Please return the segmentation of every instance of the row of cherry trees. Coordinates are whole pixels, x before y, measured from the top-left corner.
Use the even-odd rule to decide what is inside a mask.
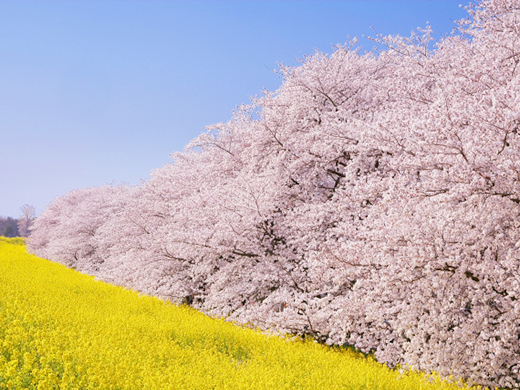
[[[520,383],[520,126],[520,2],[516,0],[485,0],[468,9],[469,19],[459,21],[453,35],[434,43],[427,28],[410,37],[378,37],[385,50],[366,54],[355,48],[355,42],[337,48],[331,56],[319,53],[306,57],[298,68],[281,67],[284,82],[276,93],[269,93],[236,111],[231,121],[209,127],[207,132],[191,142],[185,152],[172,154],[174,162],[154,171],[150,179],[139,186],[100,187],[74,191],[52,202],[37,220],[28,245],[33,252],[112,282],[197,307],[209,314],[274,330],[311,335],[322,342],[353,345],[391,364],[401,363],[482,384],[518,387]]]

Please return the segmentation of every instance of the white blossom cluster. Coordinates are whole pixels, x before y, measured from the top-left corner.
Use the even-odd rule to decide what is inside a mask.
[[[410,37],[377,37],[386,50],[363,53],[351,42],[328,55],[319,52],[303,59],[300,67],[281,67],[283,86],[236,111],[231,121],[211,126],[182,152],[172,155],[174,162],[154,171],[150,179],[137,187],[105,187],[77,190],[53,201],[37,220],[28,246],[35,253],[111,282],[192,305],[210,314],[262,328],[313,336],[321,342],[353,345],[392,365],[399,363],[484,385],[520,387],[520,66],[520,0],[485,0],[468,8],[469,18],[458,22],[452,35],[433,43],[429,27]]]

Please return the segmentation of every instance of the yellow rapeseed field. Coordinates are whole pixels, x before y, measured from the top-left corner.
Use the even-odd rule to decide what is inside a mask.
[[[170,303],[98,281],[91,277],[27,253],[22,239],[0,239],[0,389],[127,389],[131,390],[192,389],[314,389],[398,389],[457,389],[461,388],[418,373],[400,374],[354,351],[330,348],[311,342],[293,341],[238,327],[222,320],[210,318],[188,307],[178,307]]]

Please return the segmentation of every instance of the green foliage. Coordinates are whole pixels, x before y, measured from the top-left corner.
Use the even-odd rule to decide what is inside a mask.
[[[15,245],[25,245],[25,239],[21,237],[8,237],[0,236],[0,243],[5,243]]]

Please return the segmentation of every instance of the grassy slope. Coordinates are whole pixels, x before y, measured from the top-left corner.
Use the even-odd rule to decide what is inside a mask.
[[[55,263],[27,254],[22,240],[0,238],[0,389],[162,389],[397,389],[455,389],[459,388],[419,374],[401,375],[356,352],[333,349],[310,342],[293,342],[235,326],[221,320],[212,319],[186,307],[178,307],[163,301],[104,283]]]

